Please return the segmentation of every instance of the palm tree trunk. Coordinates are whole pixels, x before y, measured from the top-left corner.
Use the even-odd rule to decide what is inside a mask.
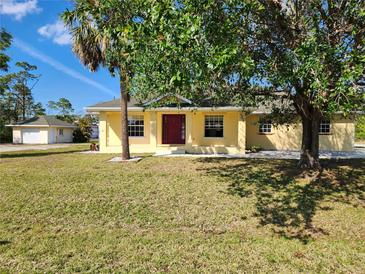
[[[122,155],[121,153],[122,160],[126,160],[130,159],[129,143],[128,132],[128,112],[127,108],[128,100],[128,96],[127,83],[128,79],[126,74],[122,69],[120,72],[120,95],[121,117],[121,135]]]

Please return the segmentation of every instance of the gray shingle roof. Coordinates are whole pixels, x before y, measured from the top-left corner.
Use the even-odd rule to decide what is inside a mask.
[[[86,109],[91,108],[120,108],[120,98],[104,102],[98,103],[94,105],[86,107]],[[128,103],[128,107],[139,107],[144,108],[152,104],[149,103],[156,102],[165,97],[162,97],[158,99],[147,102],[141,102],[136,100],[135,98],[131,97],[129,102]],[[180,100],[181,101],[179,107],[211,107],[213,106],[210,101],[205,100],[205,101],[198,104],[190,103]],[[163,105],[164,106],[174,107],[177,106],[176,103],[172,103],[170,102]],[[228,104],[226,105],[221,105],[224,106],[229,106]]]
[[[111,101],[101,102],[91,106],[89,107],[120,107],[120,98],[112,100]],[[137,107],[142,106],[142,104],[138,102],[135,98],[130,98],[130,101],[128,103],[128,107]]]
[[[267,114],[271,112],[274,106],[287,105],[291,104],[286,99],[285,105],[281,100],[277,99],[275,100],[260,104],[257,108],[252,107],[245,110],[255,113],[263,113]],[[208,98],[197,104],[189,104],[185,102],[179,105],[179,107],[201,107],[205,108],[210,107],[234,107],[238,108],[239,107],[231,104],[219,104],[213,103],[211,99]],[[115,108],[120,108],[120,99],[114,99],[114,100],[98,103],[94,105],[86,107],[86,110],[92,111],[94,109],[99,109],[108,108],[106,109]],[[128,102],[128,108],[133,107],[138,107],[143,108],[147,106],[143,103],[139,102],[134,98],[130,98],[132,99]],[[171,107],[176,107],[176,105],[171,105],[165,105]]]
[[[30,126],[28,125],[35,126],[50,126],[69,127],[76,127],[76,126],[69,123],[56,118],[53,116],[45,116],[47,115],[44,116],[34,117],[14,124],[14,126]]]

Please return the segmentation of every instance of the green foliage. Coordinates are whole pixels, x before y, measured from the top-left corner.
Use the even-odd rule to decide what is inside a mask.
[[[138,58],[135,76],[133,80],[133,93],[144,100],[169,93],[178,94],[197,102],[210,97],[213,102],[218,104],[228,100],[237,103],[241,100],[249,101],[248,94],[244,95],[236,91],[238,86],[241,90],[246,86],[253,73],[253,59],[240,49],[243,45],[241,38],[237,36],[242,20],[237,20],[239,16],[239,9],[234,8],[238,1],[209,1],[205,2],[193,1],[185,1],[181,4],[173,1],[152,2],[148,4],[151,11],[144,18],[144,22],[139,26],[139,30],[143,35],[144,47],[141,47]]]
[[[214,104],[227,103],[241,106],[247,110],[263,102],[272,102],[273,97],[279,95],[289,103],[272,106],[274,110],[271,119],[278,118],[276,123],[287,123],[294,120],[293,113],[300,117],[303,123],[303,149],[310,155],[318,162],[319,136],[317,131],[312,131],[312,125],[316,124],[324,117],[340,111],[348,115],[351,111],[364,109],[365,94],[358,86],[364,76],[365,56],[365,1],[359,0],[339,1],[314,0],[302,1],[291,0],[287,1],[215,0],[204,1],[138,0],[121,1],[117,0],[99,1],[77,0],[74,10],[63,13],[63,19],[72,32],[74,39],[73,49],[84,64],[94,71],[101,65],[109,69],[112,74],[119,72],[123,91],[130,92],[139,99],[149,99],[168,94],[178,94],[197,102],[209,97]]]
[[[61,98],[57,101],[48,101],[47,108],[50,110],[57,111],[56,118],[67,122],[73,124],[78,118],[77,116],[73,114],[74,110],[72,106],[72,104],[68,99],[64,98]]]
[[[41,103],[34,102],[32,94],[32,89],[38,81],[39,75],[34,74],[33,71],[37,69],[37,67],[26,62],[16,62],[15,66],[17,70],[12,72],[8,72],[9,68],[9,63],[10,57],[4,51],[11,46],[12,36],[3,29],[0,30],[0,70],[6,73],[0,75],[0,142],[11,142],[12,140],[11,128],[4,127],[6,124],[10,124],[19,120],[29,118],[38,115],[42,115],[46,112]]]
[[[77,115],[55,115],[55,116],[57,119],[65,121],[72,124],[73,123],[76,121],[77,121],[78,117]]]
[[[258,145],[254,145],[250,147],[249,150],[254,153],[258,152],[262,150],[262,147]]]
[[[133,73],[131,69],[134,64],[133,59],[136,54],[136,47],[137,43],[134,39],[135,33],[132,25],[136,24],[135,19],[140,13],[139,5],[144,1],[129,0],[125,1],[114,0],[102,1],[76,0],[73,10],[66,10],[61,16],[66,25],[72,33],[74,39],[73,44],[73,50],[84,65],[88,67],[91,71],[95,71],[101,66],[106,67],[114,76],[116,72],[129,78]]]
[[[73,141],[74,143],[78,143],[89,142],[90,138],[91,138],[92,128],[92,120],[90,117],[86,116],[82,118],[79,118],[77,121],[78,128],[73,132]]]
[[[0,33],[0,70],[3,71],[8,71],[9,67],[8,62],[10,61],[10,57],[4,52],[6,49],[10,47],[12,40],[12,36],[3,28],[1,28]]]
[[[268,101],[272,110],[271,119],[277,124],[286,124],[295,120],[298,115],[303,123],[303,139],[302,149],[309,153],[302,155],[300,166],[319,167],[319,132],[311,129],[323,118],[337,112],[343,112],[346,116],[353,111],[364,110],[365,94],[360,86],[364,79],[365,55],[365,2],[360,0],[340,1],[313,0],[303,1],[290,0],[286,1],[200,1],[188,0],[182,3],[173,1],[152,2],[140,28],[145,35],[146,44],[141,53],[133,82],[135,94],[146,97],[171,93],[177,93],[195,101],[208,97],[217,102],[227,102],[247,108]],[[285,104],[274,104],[273,99],[286,100]]]
[[[1,27],[0,34],[0,71],[7,72],[9,68],[9,64],[7,63],[10,61],[10,57],[4,52],[10,47],[12,40],[12,36],[2,28]],[[11,77],[9,75],[5,74],[0,76],[0,95],[2,95],[8,88],[9,82],[11,81]]]
[[[365,116],[363,115],[358,117],[357,118],[355,122],[355,139],[358,140],[365,141]]]
[[[37,83],[40,76],[33,73],[33,71],[37,69],[37,67],[26,62],[17,62],[16,67],[18,70],[14,72],[7,75],[8,79],[10,79],[6,88],[2,94],[0,99],[4,110],[4,114],[7,118],[8,122],[16,122],[20,119],[23,120],[32,117],[36,115],[40,115],[44,114],[45,110],[41,104],[35,102],[32,94],[32,90]]]
[[[12,141],[12,128],[10,127],[5,127],[5,123],[4,122],[0,122],[0,143],[11,143]]]
[[[72,104],[68,99],[64,98],[61,98],[57,101],[48,101],[47,107],[52,110],[58,111],[57,112],[58,115],[67,116],[71,116],[74,111]]]

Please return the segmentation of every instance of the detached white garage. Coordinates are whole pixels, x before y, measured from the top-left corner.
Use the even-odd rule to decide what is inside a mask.
[[[18,123],[13,125],[7,125],[13,127],[13,143],[17,144],[21,143],[26,144],[42,144],[61,143],[65,143],[72,142],[73,135],[73,131],[76,127],[76,126],[66,122],[58,119],[53,116],[42,116],[38,117],[35,117]]]

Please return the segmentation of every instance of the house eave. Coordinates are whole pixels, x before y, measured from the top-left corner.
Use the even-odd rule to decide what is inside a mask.
[[[157,107],[153,108],[143,107],[128,107],[128,111],[134,111],[138,112],[149,111],[201,111],[240,111],[244,112],[244,109],[242,107],[228,106],[223,107],[180,107],[182,108],[174,107]],[[84,110],[89,114],[97,114],[101,112],[120,112],[120,107],[85,107]],[[266,115],[272,113],[269,111],[252,111],[246,115]],[[365,114],[365,112],[361,111],[355,111],[351,114]],[[335,114],[343,114],[343,112],[335,112]]]
[[[72,126],[74,125],[70,126],[56,125],[4,125],[7,127],[32,127],[47,128],[51,128],[49,127],[56,128],[77,128],[77,126]]]
[[[242,111],[242,108],[238,107],[228,106],[224,107],[183,107],[179,108],[175,107],[159,107],[153,108],[133,107],[128,107],[128,111]],[[118,107],[88,107],[84,108],[86,112],[90,113],[109,112],[107,111],[114,112],[120,112],[120,108]]]
[[[51,126],[47,125],[18,125],[14,124],[16,125],[4,125],[7,127],[42,127],[47,128]]]

